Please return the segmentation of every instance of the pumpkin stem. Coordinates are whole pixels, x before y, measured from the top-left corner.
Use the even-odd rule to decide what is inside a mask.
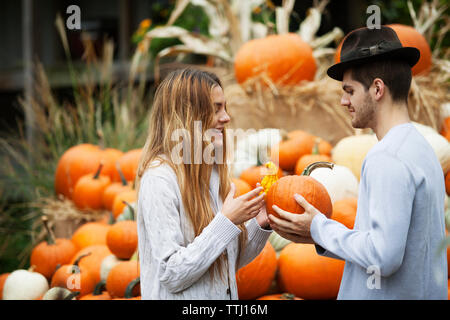
[[[115,223],[115,219],[114,215],[112,211],[110,211],[108,212],[109,216],[108,224],[111,225]]]
[[[135,220],[135,211],[132,205],[128,202],[124,200],[122,200],[122,201],[129,209],[131,213],[132,219],[133,220]]]
[[[284,293],[281,295],[281,299],[284,300],[294,300],[295,296],[294,294],[290,293]]]
[[[46,230],[48,237],[48,241],[47,239],[48,244],[52,245],[55,244],[55,237],[53,232],[48,225],[48,217],[45,215],[43,215],[41,219],[42,222]]]
[[[279,130],[281,137],[282,141],[285,141],[289,139],[288,132],[284,129],[280,129],[280,132]]]
[[[133,289],[134,289],[136,285],[140,284],[140,277],[137,277],[128,284],[125,291],[124,297],[128,299],[132,298],[133,296]]]
[[[79,273],[79,271],[80,271],[78,267],[79,263],[81,260],[83,258],[87,256],[91,255],[91,252],[88,252],[84,254],[79,256],[74,262],[72,266],[72,273]],[[74,266],[78,268],[73,268]]]
[[[94,297],[96,295],[101,295],[103,290],[104,292],[106,289],[106,280],[100,280],[96,285],[93,292]]]
[[[319,146],[321,139],[322,138],[317,137],[315,140],[314,147],[313,145],[312,152],[310,152],[314,155],[318,155],[319,153]]]
[[[320,161],[319,162],[315,162],[307,166],[302,173],[302,175],[307,176],[309,176],[314,169],[321,167],[332,169],[334,168],[334,164],[330,162]]]
[[[75,297],[79,295],[81,293],[78,291],[74,291],[72,292],[66,296],[63,300],[71,300]]]
[[[118,161],[116,161],[116,168],[118,172],[123,186],[129,185],[128,184],[128,183],[120,167],[120,165]]]
[[[99,176],[102,169],[104,165],[103,161],[101,161],[97,170],[93,178],[94,179],[98,179]]]

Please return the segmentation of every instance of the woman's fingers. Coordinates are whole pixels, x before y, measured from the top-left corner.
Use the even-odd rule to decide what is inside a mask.
[[[262,187],[258,187],[240,196],[243,200],[250,200],[258,195],[263,189]]]

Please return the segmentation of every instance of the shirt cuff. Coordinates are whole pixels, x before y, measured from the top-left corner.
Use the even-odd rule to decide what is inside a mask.
[[[257,221],[256,218],[254,218],[250,220],[247,226],[248,234],[248,238],[252,241],[263,241],[267,240],[267,239],[273,231],[272,229],[267,230],[267,229],[262,228]]]
[[[227,243],[233,239],[240,234],[241,230],[228,218],[219,211],[211,223],[212,230],[214,230],[213,233],[215,233],[218,238],[225,243]]]

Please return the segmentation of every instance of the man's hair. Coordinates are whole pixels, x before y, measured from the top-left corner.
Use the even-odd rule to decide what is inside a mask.
[[[393,101],[398,102],[407,102],[412,77],[411,68],[406,61],[398,60],[376,60],[376,61],[351,67],[351,74],[353,79],[363,84],[366,91],[367,91],[376,77],[382,79],[385,84],[389,89]]]

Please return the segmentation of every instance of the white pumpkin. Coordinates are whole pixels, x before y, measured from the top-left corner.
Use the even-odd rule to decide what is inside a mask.
[[[442,167],[444,174],[450,170],[450,144],[446,138],[441,135],[435,130],[433,128],[419,123],[413,122],[413,124],[416,128],[424,137],[432,147]]]
[[[291,243],[291,241],[287,239],[284,238],[274,231],[273,231],[269,237],[268,240],[271,244],[275,250],[278,256],[282,249],[290,243]]]
[[[346,137],[340,140],[335,146],[332,150],[332,158],[335,164],[343,166],[348,167],[359,181],[361,172],[362,164],[366,155],[369,151],[378,141],[378,140],[375,134],[361,134],[359,135],[354,135]]]
[[[111,269],[120,262],[123,260],[118,259],[115,255],[111,254],[111,255],[105,257],[102,261],[100,268],[100,279],[106,281],[108,275]]]
[[[9,275],[4,284],[3,291],[3,300],[32,300],[37,299],[44,295],[48,291],[49,287],[48,281],[42,274],[35,272],[23,269],[19,269],[14,271]]]
[[[318,168],[312,171],[310,175],[312,177],[319,181],[327,190],[330,196],[332,203],[336,201],[341,200],[347,198],[353,197],[358,198],[358,193],[359,183],[356,177],[350,169],[344,166],[338,165],[334,165],[333,169],[323,168]]]
[[[246,136],[242,139],[238,139],[234,153],[233,174],[235,177],[239,177],[244,170],[252,166],[257,165],[258,161],[258,156],[265,156],[270,154],[270,148],[281,140],[281,134],[279,129],[270,128],[266,128],[250,134]],[[260,159],[264,162],[270,160],[268,159]]]

